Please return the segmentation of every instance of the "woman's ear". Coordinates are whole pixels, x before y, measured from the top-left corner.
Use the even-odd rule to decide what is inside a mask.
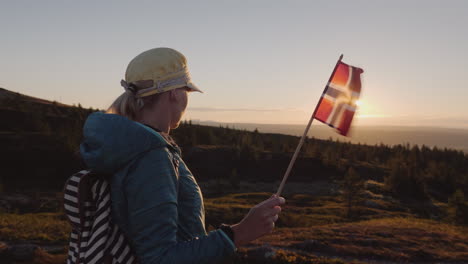
[[[177,89],[172,90],[168,91],[169,95],[170,102],[171,101],[176,101],[178,100],[177,93]]]
[[[169,97],[171,101],[175,101],[184,100],[183,97],[186,92],[184,89],[176,89],[168,91],[169,93]]]

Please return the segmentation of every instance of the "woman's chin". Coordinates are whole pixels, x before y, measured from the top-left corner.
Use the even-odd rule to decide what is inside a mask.
[[[171,129],[175,129],[179,127],[180,123],[180,121],[176,123],[171,125]]]

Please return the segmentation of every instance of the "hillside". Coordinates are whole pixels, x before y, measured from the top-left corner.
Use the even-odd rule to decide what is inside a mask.
[[[65,105],[19,94],[2,89],[0,99],[0,116],[3,121],[0,125],[0,141],[3,147],[0,151],[0,155],[5,165],[0,181],[4,190],[27,189],[44,189],[60,190],[66,177],[83,166],[76,155],[81,137],[81,128],[87,116],[97,110]],[[413,186],[418,190],[437,199],[446,201],[457,189],[468,190],[468,156],[458,150],[411,146],[410,144],[389,146],[381,144],[375,146],[310,138],[306,140],[290,178],[291,182],[304,182],[325,181],[330,183],[341,179],[344,173],[351,166],[356,169],[361,177],[369,180],[382,181],[386,178],[393,181],[401,181],[410,189],[400,192],[402,196],[411,196],[414,191],[409,191]],[[228,180],[234,183],[246,180],[252,182],[275,182],[279,181],[299,140],[298,136],[260,133],[256,130],[252,132],[220,126],[212,127],[183,122],[180,127],[172,132],[183,151],[184,158],[192,170],[200,181],[213,181]],[[388,178],[398,171],[408,175],[402,178],[396,174],[394,179]],[[404,188],[395,183],[394,188]]]
[[[384,145],[369,145],[312,138],[307,138],[283,194],[287,200],[273,233],[240,248],[233,263],[412,263],[467,263],[467,244],[468,205],[465,196],[468,192],[468,156],[459,150],[412,146],[408,144]],[[0,134],[2,169],[0,176],[0,262],[19,264],[31,263],[52,264],[64,262],[70,227],[63,215],[61,189],[66,178],[83,166],[77,154],[83,124],[89,114],[97,110],[71,106],[18,94],[2,89],[0,93]],[[188,120],[172,133],[182,150],[184,158],[199,183],[205,198],[206,226],[209,231],[221,223],[236,223],[257,203],[269,197],[277,188],[299,139],[295,136],[229,128],[222,125],[214,126],[196,125]]]
[[[10,91],[6,89],[0,87],[0,101],[7,105],[9,104],[8,101],[13,102],[18,102],[18,101],[30,103],[34,103],[48,105],[55,105],[69,107],[69,105],[63,104],[58,102],[52,101],[47,100],[30,96],[21,94],[16,92]]]

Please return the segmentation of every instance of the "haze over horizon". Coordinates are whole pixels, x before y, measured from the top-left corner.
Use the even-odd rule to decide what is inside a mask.
[[[103,109],[124,90],[119,85],[129,61],[140,52],[154,47],[165,46],[175,48],[186,55],[194,82],[204,90],[205,94],[192,94],[185,119],[204,120],[231,123],[306,124],[321,94],[339,55],[344,54],[343,62],[364,68],[362,97],[353,126],[422,126],[456,128],[468,128],[468,90],[464,81],[468,67],[468,35],[460,32],[466,32],[468,1],[395,1],[389,2],[363,1],[257,1],[253,2],[205,1],[190,2],[174,1],[170,3],[155,1],[124,2],[120,1],[14,1],[0,4],[0,29],[5,34],[0,51],[0,87],[45,99]]]

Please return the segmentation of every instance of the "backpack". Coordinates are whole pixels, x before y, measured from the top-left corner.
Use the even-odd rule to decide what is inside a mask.
[[[67,264],[92,264],[96,263],[115,264],[134,264],[139,263],[138,259],[130,243],[119,226],[112,221],[111,208],[110,185],[107,175],[95,173],[89,170],[82,170],[72,175],[66,182],[64,188],[64,207],[65,213],[72,227],[69,240],[69,246]],[[171,155],[172,162],[174,167],[177,178],[179,178],[179,166],[180,162],[176,155]],[[177,191],[179,188],[177,181]]]
[[[96,263],[129,264],[139,263],[137,258],[129,242],[120,228],[112,221],[111,212],[110,186],[108,180],[102,175],[96,174],[89,170],[83,170],[74,174],[66,181],[64,189],[64,206],[65,212],[71,224],[72,228],[70,236],[67,264],[92,264]]]

